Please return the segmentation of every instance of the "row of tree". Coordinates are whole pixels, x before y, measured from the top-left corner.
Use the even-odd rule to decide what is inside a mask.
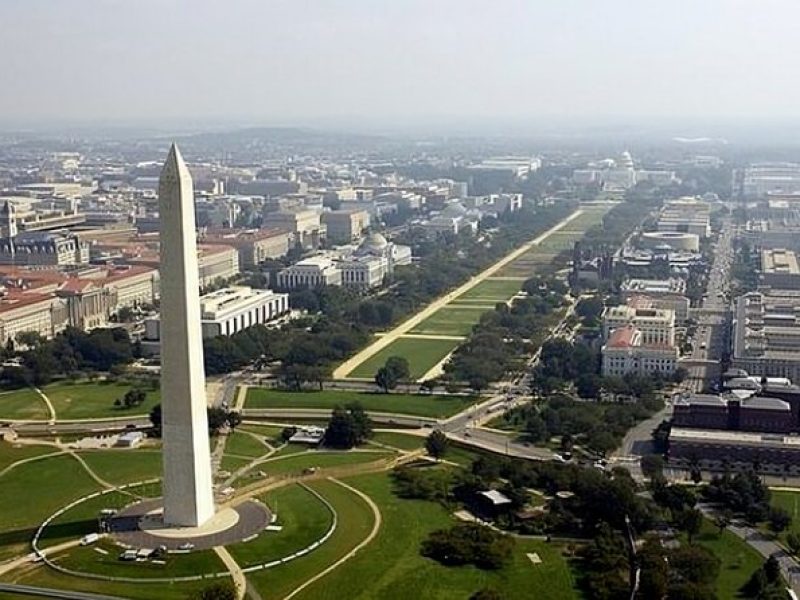
[[[109,371],[116,367],[130,363],[134,357],[135,348],[125,328],[110,328],[96,329],[87,333],[72,327],[70,327],[50,340],[36,339],[20,355],[21,365],[17,367],[11,366],[3,369],[3,377],[10,386],[45,385],[57,377],[73,373],[92,371]]]

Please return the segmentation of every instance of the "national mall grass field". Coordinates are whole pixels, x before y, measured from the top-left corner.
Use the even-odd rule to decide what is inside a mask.
[[[57,420],[73,420],[97,418],[123,418],[148,414],[152,407],[160,402],[160,390],[146,390],[146,398],[142,404],[128,409],[120,408],[114,405],[115,400],[122,398],[133,386],[127,384],[112,382],[82,382],[56,382],[43,387],[42,391],[52,404]],[[19,420],[46,420],[51,417],[45,401],[33,388],[23,388],[18,390],[9,391],[0,393],[0,419]]]
[[[294,392],[252,387],[247,390],[245,408],[250,409],[266,408],[299,409],[332,409],[337,405],[343,406],[348,403],[358,402],[368,411],[404,414],[434,418],[445,418],[461,411],[476,402],[480,398],[472,396],[446,396],[415,394],[390,394],[327,390],[319,392],[314,391]]]

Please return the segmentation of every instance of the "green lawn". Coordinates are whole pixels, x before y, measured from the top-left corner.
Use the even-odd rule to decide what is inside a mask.
[[[367,536],[373,527],[372,511],[359,496],[331,481],[315,481],[309,485],[329,501],[337,513],[339,525],[331,537],[321,546],[314,551],[291,562],[268,570],[257,571],[248,575],[248,581],[252,583],[265,600],[275,598],[283,598],[301,584],[343,556],[347,554]],[[336,599],[349,598],[344,594],[339,594]],[[392,563],[385,563],[382,568],[389,568]],[[304,593],[303,597],[314,597]],[[321,581],[328,581],[327,577]]]
[[[238,429],[255,433],[263,437],[268,444],[277,445],[281,443],[280,436],[283,428],[267,425],[263,425],[249,423],[240,425]]]
[[[718,598],[727,599],[737,598],[740,589],[750,578],[755,570],[760,567],[764,559],[753,549],[742,540],[729,531],[725,530],[720,535],[717,529],[709,520],[705,520],[700,535],[696,537],[696,542],[708,548],[721,561],[720,574],[717,579],[716,592]]]
[[[474,325],[480,320],[481,315],[491,309],[481,306],[469,306],[463,305],[455,306],[451,304],[440,309],[412,329],[410,333],[417,334],[440,335],[465,336],[470,334]]]
[[[411,598],[448,600],[453,598],[464,599],[483,587],[494,587],[506,598],[538,598],[550,600],[577,598],[571,573],[558,545],[536,540],[518,540],[512,562],[499,571],[485,571],[471,567],[446,567],[419,555],[420,545],[431,531],[452,525],[456,522],[441,505],[431,502],[401,499],[394,495],[389,474],[375,474],[351,478],[346,481],[370,496],[379,506],[382,516],[382,526],[377,537],[366,549],[300,594],[299,598],[309,600],[359,599],[404,600]],[[530,552],[538,553],[543,562],[535,567],[525,555]]]
[[[180,577],[223,572],[227,569],[213,550],[194,551],[188,554],[168,554],[165,559],[166,565],[161,565],[150,562],[125,562],[117,560],[121,549],[113,541],[103,540],[90,546],[79,546],[59,555],[55,562],[62,567],[81,572],[101,574],[116,577],[132,577],[144,579],[170,577]],[[152,597],[158,597],[158,587],[151,587]],[[109,554],[98,553],[95,548],[105,549]]]
[[[84,535],[98,531],[98,518],[102,509],[120,509],[133,501],[132,497],[122,492],[113,491],[97,497],[86,500],[59,516],[49,524],[42,533],[40,546],[45,548],[78,538]],[[131,489],[131,493],[135,493],[142,490]]]
[[[224,454],[220,463],[220,470],[232,473],[253,461],[250,459],[242,458],[226,454]]]
[[[504,302],[508,300],[520,290],[522,282],[517,280],[511,280],[487,278],[457,298],[459,300],[476,299],[485,300],[490,303]]]
[[[339,452],[322,450],[318,451],[314,450],[289,455],[260,464],[258,469],[264,471],[269,476],[288,474],[300,474],[305,469],[314,467],[321,468],[329,468],[341,466],[374,462],[393,455],[390,451],[382,452]]]
[[[278,516],[277,524],[284,528],[278,532],[264,531],[254,540],[229,546],[229,550],[240,566],[245,567],[277,560],[305,548],[323,536],[329,530],[333,517],[323,502],[302,486],[295,484],[277,489],[259,498]]]
[[[780,507],[786,510],[792,518],[792,522],[787,531],[781,534],[781,539],[785,538],[786,534],[790,531],[800,534],[800,492],[782,491],[771,490],[770,498],[771,496],[770,504],[775,507]]]
[[[24,459],[59,452],[58,448],[45,445],[17,445],[7,442],[0,442],[0,471],[2,471],[12,464]]]
[[[425,443],[425,438],[419,436],[393,432],[376,432],[373,436],[371,441],[378,442],[396,448],[403,450],[414,450],[423,447]]]
[[[99,488],[78,462],[72,456],[57,456],[34,461],[17,467],[0,478],[0,560],[25,552],[35,529],[43,520],[64,505]]]
[[[379,368],[384,365],[387,359],[392,356],[400,356],[406,358],[409,364],[412,379],[418,379],[443,359],[460,343],[456,340],[440,340],[405,338],[399,338],[363,362],[347,375],[347,377],[372,379]]]
[[[50,414],[45,402],[35,390],[30,388],[25,388],[19,390],[0,392],[0,419],[19,420],[49,420]]]
[[[320,408],[331,409],[338,404],[343,406],[351,402],[359,402],[364,409],[376,412],[398,413],[423,417],[444,418],[461,411],[476,402],[478,398],[467,396],[435,396],[423,394],[374,394],[361,392],[328,390],[321,392],[291,392],[261,388],[248,388],[245,408]]]
[[[131,409],[122,409],[114,407],[114,401],[122,397],[133,386],[122,384],[101,382],[97,383],[73,383],[61,382],[46,386],[43,390],[53,405],[58,420],[119,417],[128,417],[134,415],[147,415],[153,406],[160,402],[160,394],[159,390],[147,391],[146,401],[141,405]]]
[[[266,454],[269,452],[269,448],[258,440],[252,436],[240,431],[237,431],[228,436],[225,447],[225,453],[241,456],[247,456],[257,458]]]
[[[36,570],[28,571],[12,582],[17,583],[50,588],[79,591],[98,594],[104,594],[132,600],[152,600],[156,598],[160,600],[186,600],[194,593],[208,586],[209,581],[191,582],[176,584],[135,584],[115,583],[91,579],[86,579],[60,574],[43,566],[39,566]],[[13,578],[6,575],[7,580],[11,582]]]
[[[162,473],[162,455],[159,449],[140,449],[132,450],[118,449],[116,450],[97,450],[81,451],[80,455],[90,467],[94,471],[103,479],[115,485],[120,485],[160,477]]]

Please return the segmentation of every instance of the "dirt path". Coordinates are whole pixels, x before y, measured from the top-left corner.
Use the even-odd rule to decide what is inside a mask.
[[[43,400],[47,406],[50,416],[49,423],[51,424],[55,423],[56,419],[56,413],[53,405],[50,400],[44,392],[38,387],[34,387],[34,389]]]
[[[7,562],[0,565],[0,576],[4,575],[16,569],[17,568],[31,563],[29,555],[26,555]],[[48,556],[51,556],[57,553],[80,545],[80,539],[72,540],[53,546],[42,551]]]
[[[118,486],[103,479],[92,469],[80,455],[73,451],[67,451],[68,454],[78,461],[90,477],[98,484],[107,489],[116,489]]]
[[[487,279],[543,241],[550,235],[560,230],[583,213],[583,209],[578,209],[560,222],[534,239],[524,244],[454,290],[435,300],[426,307],[352,357],[340,365],[333,373],[333,379],[340,379],[345,378],[362,363],[410,331],[441,308]]]
[[[21,459],[10,464],[0,471],[0,478],[18,466],[31,462],[52,457],[61,455],[67,453],[63,450],[59,450],[54,452],[32,457]]]
[[[289,600],[320,579],[324,577],[355,556],[361,550],[369,544],[377,535],[382,523],[382,516],[378,506],[370,497],[359,490],[335,478],[329,478],[329,480],[341,486],[355,494],[365,501],[373,512],[374,520],[373,527],[368,536],[347,554],[339,559],[328,567],[307,580],[296,588],[288,595],[284,597],[284,600]]]

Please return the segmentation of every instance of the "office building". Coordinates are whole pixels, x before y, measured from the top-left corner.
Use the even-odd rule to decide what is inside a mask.
[[[800,291],[774,289],[748,293],[738,297],[735,301],[733,333],[733,350],[731,358],[731,367],[745,370],[752,375],[761,376],[786,377],[794,381],[800,381],[800,302]]]
[[[644,376],[658,374],[665,377],[672,375],[678,367],[678,350],[674,345],[654,342],[645,343],[646,335],[633,324],[626,324],[613,330],[607,338],[607,342],[602,348],[602,376],[623,376],[629,374]]]
[[[325,225],[327,230],[327,239],[332,243],[343,244],[347,244],[360,239],[363,233],[370,226],[370,216],[367,211],[354,209],[346,209],[342,210],[328,211],[322,214],[322,221]]]
[[[622,283],[620,290],[623,300],[627,303],[634,298],[646,298],[650,303],[649,308],[663,309],[674,311],[676,322],[685,322],[689,315],[690,300],[685,296],[686,290],[686,281],[677,277],[664,280],[644,279],[629,279]],[[636,306],[643,306],[638,300]]]
[[[200,309],[202,334],[205,339],[222,335],[232,335],[251,326],[267,324],[287,314],[290,310],[289,305],[288,294],[276,293],[269,290],[259,290],[246,287],[230,287],[206,294],[200,298]],[[160,318],[156,318],[145,321],[145,340],[156,341],[160,339]]]
[[[632,326],[641,333],[641,345],[661,345],[674,346],[675,314],[672,310],[653,308],[637,308],[626,305],[619,305],[605,308],[603,315],[603,338],[609,340],[611,335],[614,330],[628,326]]]
[[[795,252],[788,249],[762,249],[760,255],[760,284],[765,287],[790,290],[800,290],[800,270]]]
[[[295,243],[306,249],[318,249],[326,236],[326,226],[321,223],[319,211],[311,210],[279,210],[271,212],[264,212],[263,217],[263,226],[267,228],[280,229],[293,234]]]

